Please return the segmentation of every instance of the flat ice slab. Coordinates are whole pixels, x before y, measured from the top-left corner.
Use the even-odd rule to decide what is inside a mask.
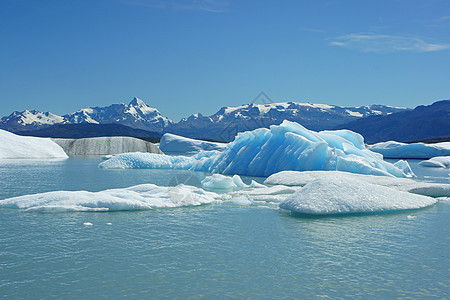
[[[338,178],[349,181],[354,180],[361,181],[375,185],[387,187],[401,191],[433,197],[450,197],[450,184],[438,183],[432,183],[405,178],[397,178],[382,176],[377,176],[335,171],[306,171],[302,172],[294,171],[284,171],[271,175],[263,182],[268,185],[304,186],[313,181],[318,179],[331,181],[335,178]]]
[[[151,184],[144,184],[122,189],[113,189],[96,192],[78,191],[57,191],[16,197],[3,200],[0,200],[0,207],[11,208],[18,208],[33,211],[110,211],[133,210],[146,210],[160,208],[169,208],[187,206],[196,206],[210,203],[216,201],[217,194],[211,192],[207,192],[200,188],[190,186],[182,185],[174,187],[162,187]]]
[[[331,178],[322,178],[316,179],[306,185],[300,190],[289,196],[280,204],[280,208],[286,209],[298,213],[318,215],[360,213],[404,210],[422,208],[433,204],[438,201],[430,197],[423,196],[400,191],[390,188],[365,182],[359,180],[340,177],[333,177]]]
[[[0,158],[63,158],[67,158],[68,156],[60,146],[48,138],[44,138],[24,136],[20,136],[7,131],[0,130]]]
[[[450,142],[446,142],[431,144],[419,143],[415,143],[409,144],[393,141],[389,141],[387,142],[383,142],[368,146],[369,150],[382,154],[384,158],[407,159],[426,159],[431,158],[437,156],[450,156]]]
[[[160,148],[163,152],[168,153],[170,152],[175,153],[177,152],[186,153],[198,152],[204,150],[208,151],[211,150],[222,150],[228,145],[224,143],[218,143],[199,140],[188,138],[173,134],[167,133],[162,136],[160,143]]]

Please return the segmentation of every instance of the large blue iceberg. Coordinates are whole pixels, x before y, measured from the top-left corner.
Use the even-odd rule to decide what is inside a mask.
[[[304,171],[313,170],[333,170],[364,174],[404,177],[413,175],[407,163],[403,162],[394,165],[383,160],[382,155],[371,151],[365,147],[363,137],[356,133],[346,130],[313,132],[294,122],[285,121],[280,125],[239,133],[234,140],[222,151],[203,151],[191,157],[158,155],[154,154],[132,153],[118,155],[100,164],[99,168],[155,168],[186,169],[231,175],[235,174],[266,177],[278,172],[286,170]]]

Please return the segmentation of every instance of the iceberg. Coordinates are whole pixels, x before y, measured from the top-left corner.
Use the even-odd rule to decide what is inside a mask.
[[[439,157],[434,157],[428,160],[422,161],[418,164],[424,167],[430,167],[445,168],[449,168],[450,166],[450,156],[437,156]]]
[[[406,192],[432,197],[450,197],[450,184],[440,183],[434,183],[419,181],[407,178],[396,178],[361,174],[357,174],[335,171],[306,171],[302,172],[294,171],[283,171],[269,176],[264,182],[264,184],[269,185],[301,186],[300,187],[305,186],[311,182],[319,179],[332,181],[335,178],[339,178],[343,180],[353,181],[355,180],[393,189]]]
[[[202,179],[201,183],[202,187],[209,189],[231,189],[236,188],[238,187],[232,177],[230,177],[218,174],[214,174],[211,176],[206,177],[203,181]]]
[[[170,208],[188,206],[196,206],[213,202],[218,201],[218,195],[212,192],[208,192],[196,187],[184,185],[179,185],[175,187],[162,187],[151,184],[144,184],[122,189],[113,189],[96,192],[80,191],[55,191],[31,195],[27,195],[1,200],[0,201],[0,207],[21,209],[25,209],[29,211],[91,211],[96,212],[111,211],[134,210],[146,210],[160,208]]]
[[[387,142],[383,142],[367,146],[371,151],[376,152],[382,154],[385,158],[402,159],[427,159],[438,156],[450,156],[450,142],[444,142],[432,144],[418,143],[413,143],[409,144],[393,141],[389,141]]]
[[[284,201],[280,203],[280,208],[303,214],[319,215],[361,213],[404,210],[423,208],[435,204],[437,200],[427,196],[417,195],[405,192],[355,179],[338,176],[339,177],[322,178],[316,179],[305,185],[302,189],[287,197]]]
[[[212,176],[208,176],[201,182],[202,186],[203,187],[209,189],[223,189],[227,190],[232,189],[239,189],[249,187],[249,186],[245,184],[242,180],[239,175],[235,175],[232,177],[226,176],[219,174],[213,174]]]
[[[180,156],[173,156],[157,159],[150,155],[144,156],[137,154],[118,155],[100,164],[101,168],[161,168],[160,159],[165,161],[164,168],[185,169],[229,175],[240,175],[266,177],[278,172],[286,170],[306,171],[311,170],[334,170],[364,174],[381,175],[396,177],[405,177],[413,175],[405,173],[405,164],[401,168],[383,160],[382,155],[371,151],[365,147],[362,135],[346,130],[314,132],[307,129],[295,122],[285,121],[280,125],[271,125],[270,129],[262,128],[251,131],[239,133],[233,142],[229,143],[223,151],[202,151],[188,158]],[[130,166],[129,161],[133,161],[133,166]]]
[[[223,150],[228,144],[222,143],[210,142],[188,138],[169,133],[165,133],[162,137],[160,141],[160,148],[163,152],[168,153],[170,152],[175,153],[179,152],[184,153],[199,152],[203,150],[209,151],[210,150]]]
[[[20,136],[4,130],[0,130],[0,159],[8,158],[67,158],[68,156],[60,146],[48,138],[43,138],[24,136]]]
[[[69,139],[53,139],[53,141],[62,147],[69,156],[78,155],[110,155],[131,152],[143,152],[163,154],[157,146],[149,142],[137,138],[116,136],[112,137],[97,137],[91,138]]]

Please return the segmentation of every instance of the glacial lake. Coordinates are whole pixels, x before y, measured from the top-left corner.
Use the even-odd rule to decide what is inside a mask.
[[[13,209],[0,208],[0,298],[50,299],[147,298],[266,299],[280,298],[305,299],[378,298],[449,299],[450,285],[450,201],[446,200],[425,209],[402,212],[340,217],[296,217],[283,210],[239,205],[226,202],[201,206],[143,211],[42,213]],[[29,194],[58,190],[79,190],[96,191],[113,188],[121,188],[144,183],[172,186],[182,183],[199,186],[202,179],[209,174],[185,171],[153,170],[104,170],[96,168],[101,158],[79,158],[63,160],[0,160],[0,199]],[[420,168],[417,161],[409,161],[420,180],[450,183],[449,169]],[[243,178],[247,184],[251,178]],[[262,182],[264,178],[252,178]]]

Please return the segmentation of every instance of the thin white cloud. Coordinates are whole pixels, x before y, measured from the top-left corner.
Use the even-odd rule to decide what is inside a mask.
[[[130,5],[142,6],[147,7],[160,9],[171,10],[191,10],[204,11],[214,13],[219,13],[226,12],[228,7],[228,1],[222,0],[122,0],[123,3]]]
[[[333,46],[337,46],[359,51],[364,52],[375,52],[380,53],[405,51],[414,52],[430,52],[450,49],[450,44],[440,43],[430,43],[416,37],[412,37],[366,33],[354,33],[345,35],[336,38],[329,43]]]

